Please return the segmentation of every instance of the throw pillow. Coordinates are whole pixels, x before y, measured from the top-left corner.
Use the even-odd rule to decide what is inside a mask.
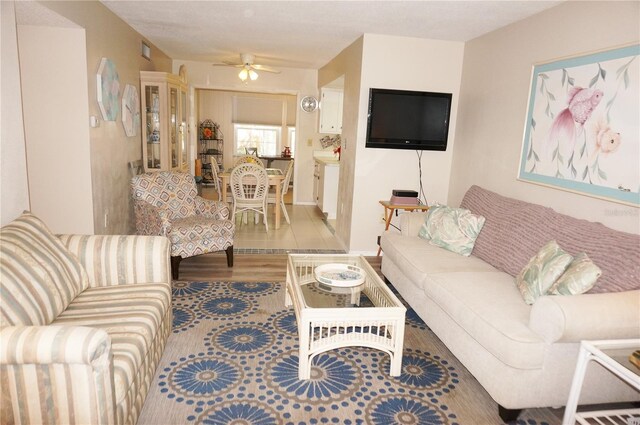
[[[539,250],[539,251],[528,263],[519,274],[516,278],[516,284],[527,304],[533,304],[538,297],[546,294],[549,289],[554,283],[565,271],[574,258],[562,249],[555,241],[551,241]]]
[[[30,213],[26,212],[0,230],[0,293],[2,300],[0,304],[0,326],[19,325],[48,325],[61,313],[78,294],[88,287],[88,276],[80,262],[48,228],[43,222]]]
[[[580,253],[574,259],[569,266],[556,282],[549,289],[548,294],[557,295],[576,295],[584,293],[591,290],[602,273],[601,269],[589,259],[585,253]]]
[[[442,205],[437,205],[430,207],[424,223],[419,232],[418,236],[429,241],[432,244],[465,256],[469,256],[472,252],[475,241],[481,230],[485,220],[482,216],[472,214],[469,210],[461,208],[453,208]]]

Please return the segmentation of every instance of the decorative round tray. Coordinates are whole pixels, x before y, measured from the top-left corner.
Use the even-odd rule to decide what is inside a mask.
[[[354,287],[363,284],[365,280],[365,273],[361,268],[351,265],[334,263],[336,264],[326,264],[318,266],[314,269],[314,274],[317,281],[324,284],[339,287]]]

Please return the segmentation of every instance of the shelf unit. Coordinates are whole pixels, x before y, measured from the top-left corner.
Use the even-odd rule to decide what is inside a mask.
[[[209,119],[206,119],[199,124],[199,133],[198,137],[199,143],[199,157],[202,163],[203,177],[203,184],[213,183],[211,169],[211,162],[210,157],[213,156],[216,160],[220,171],[223,166],[224,150],[224,139],[222,133],[218,124]]]
[[[188,135],[187,118],[188,114],[187,89],[187,83],[179,76],[163,72],[141,71],[140,76],[141,83],[142,121],[143,135],[142,139],[143,149],[143,163],[145,171],[186,171],[188,166],[188,149],[187,145]]]

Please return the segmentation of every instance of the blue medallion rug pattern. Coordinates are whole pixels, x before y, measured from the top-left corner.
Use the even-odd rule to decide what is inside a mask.
[[[328,424],[365,425],[418,424],[451,425],[500,423],[496,405],[466,370],[446,349],[411,308],[407,312],[402,372],[398,378],[389,376],[389,356],[384,352],[361,347],[340,348],[320,354],[312,361],[311,380],[298,380],[298,344],[296,319],[293,310],[284,306],[284,288],[282,283],[266,282],[197,282],[173,281],[173,330],[140,417],[138,424],[287,425]],[[529,416],[517,422],[521,425],[552,425],[554,421]]]

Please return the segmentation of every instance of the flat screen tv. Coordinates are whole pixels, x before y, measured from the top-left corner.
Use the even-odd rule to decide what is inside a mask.
[[[369,96],[366,148],[404,149],[445,151],[447,147],[448,133],[452,95],[448,93],[424,92],[371,88]]]

